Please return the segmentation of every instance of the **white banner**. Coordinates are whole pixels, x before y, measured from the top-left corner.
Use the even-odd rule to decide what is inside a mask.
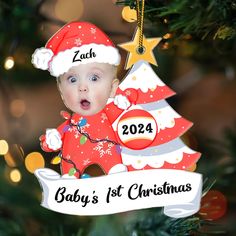
[[[39,181],[43,190],[43,197],[41,205],[44,207],[57,212],[73,215],[104,215],[140,209],[156,207],[164,207],[164,214],[171,217],[178,218],[189,216],[195,213],[199,210],[202,191],[202,178],[201,174],[179,170],[159,169],[135,171],[131,172],[126,172],[98,177],[83,179],[62,178],[57,172],[45,168],[36,170],[35,174]]]

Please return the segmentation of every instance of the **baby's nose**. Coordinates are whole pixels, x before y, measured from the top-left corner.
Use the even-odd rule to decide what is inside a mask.
[[[84,92],[88,91],[88,88],[86,84],[80,84],[79,86],[79,90],[80,92]]]
[[[87,91],[87,88],[80,88],[79,90],[80,92]]]

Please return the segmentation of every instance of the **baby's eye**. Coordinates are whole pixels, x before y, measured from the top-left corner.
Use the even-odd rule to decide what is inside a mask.
[[[88,79],[92,81],[97,81],[99,78],[99,76],[98,76],[94,74],[95,75],[93,75]]]
[[[74,76],[69,76],[67,80],[71,83],[75,83],[77,80],[78,79]]]

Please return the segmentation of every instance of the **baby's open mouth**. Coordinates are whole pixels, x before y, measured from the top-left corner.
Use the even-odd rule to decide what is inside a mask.
[[[90,109],[90,102],[88,100],[84,99],[83,98],[80,102],[80,105],[82,109],[86,110]]]

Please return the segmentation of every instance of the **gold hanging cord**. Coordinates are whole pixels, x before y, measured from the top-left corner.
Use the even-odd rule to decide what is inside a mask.
[[[136,0],[136,7],[138,23],[139,33],[139,45],[137,51],[139,54],[143,54],[145,50],[145,49],[143,45],[143,33],[144,17],[144,10],[145,0]],[[141,8],[140,5],[140,1],[141,3]]]

